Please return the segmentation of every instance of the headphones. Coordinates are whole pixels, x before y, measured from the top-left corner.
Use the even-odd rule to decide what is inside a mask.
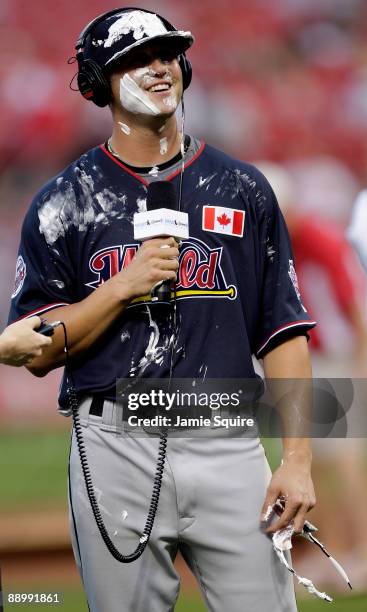
[[[77,52],[76,57],[78,64],[77,84],[80,92],[84,98],[91,101],[100,107],[105,107],[111,102],[112,96],[112,92],[110,82],[106,77],[101,66],[95,60],[84,57],[84,49],[87,38],[98,24],[104,21],[109,17],[119,13],[129,12],[133,10],[137,10],[155,15],[163,22],[168,31],[177,31],[175,27],[164,18],[152,11],[133,7],[122,8],[108,11],[92,20],[83,30],[79,36],[75,48]],[[186,90],[190,85],[192,77],[192,67],[191,63],[186,57],[185,53],[178,55],[178,61],[181,69],[183,82],[183,90]]]

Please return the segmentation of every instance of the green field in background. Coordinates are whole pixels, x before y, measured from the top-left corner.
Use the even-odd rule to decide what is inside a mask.
[[[65,431],[17,431],[9,430],[0,432],[0,467],[1,493],[0,512],[5,512],[9,510],[17,510],[25,507],[29,510],[40,508],[65,507],[67,491],[66,484],[70,433]]]
[[[45,612],[57,612],[57,610],[64,612],[87,612],[87,607],[83,593],[79,590],[71,590],[58,588],[57,592],[62,593],[63,599],[63,604],[54,606],[34,604],[23,605],[21,604],[6,604],[6,598],[4,608],[5,612],[12,610],[28,612],[41,609]],[[347,598],[337,597],[330,609],[334,612],[365,612],[367,604],[367,597],[362,595]],[[175,608],[175,612],[206,612],[206,609],[202,601],[196,596],[191,596],[187,594],[181,596]],[[298,608],[299,612],[325,612],[328,608],[329,604],[315,598],[311,598],[307,600],[298,602]],[[32,588],[32,592],[45,592],[45,584],[40,588]],[[29,589],[23,590],[18,587],[18,589],[13,588],[12,592],[29,592]],[[4,589],[6,593],[9,589]]]
[[[9,430],[0,432],[0,463],[1,493],[0,512],[13,511],[26,506],[30,510],[39,508],[62,507],[66,506],[66,484],[70,434],[66,431],[19,431]],[[264,441],[269,462],[272,467],[279,463],[279,443],[272,439]]]

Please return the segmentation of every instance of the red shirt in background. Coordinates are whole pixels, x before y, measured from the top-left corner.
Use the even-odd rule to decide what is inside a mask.
[[[311,345],[314,349],[328,350],[327,341],[328,333],[335,336],[335,332],[342,327],[342,318],[353,329],[352,307],[363,303],[366,289],[366,280],[362,269],[354,252],[346,239],[342,230],[328,219],[316,218],[312,216],[300,216],[291,226],[291,236],[296,268],[303,300],[312,318],[319,322],[319,326],[310,331]],[[339,323],[334,320],[334,315],[339,317]]]

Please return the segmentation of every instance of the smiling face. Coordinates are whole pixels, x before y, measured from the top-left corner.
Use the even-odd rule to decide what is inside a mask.
[[[160,117],[169,117],[174,114],[181,99],[183,90],[182,85],[182,76],[176,50],[161,43],[154,43],[135,50],[120,64],[119,70],[111,74],[111,84],[113,95],[112,109],[120,108],[136,115],[146,115]]]

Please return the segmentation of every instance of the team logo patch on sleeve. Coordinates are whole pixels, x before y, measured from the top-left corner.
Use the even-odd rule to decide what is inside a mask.
[[[20,255],[17,260],[16,266],[16,270],[14,288],[13,293],[11,297],[14,298],[18,295],[21,290],[23,286],[26,275],[26,265],[22,256]]]
[[[243,236],[245,216],[245,212],[241,210],[224,207],[207,205],[203,207],[203,217],[202,230],[239,237]]]

